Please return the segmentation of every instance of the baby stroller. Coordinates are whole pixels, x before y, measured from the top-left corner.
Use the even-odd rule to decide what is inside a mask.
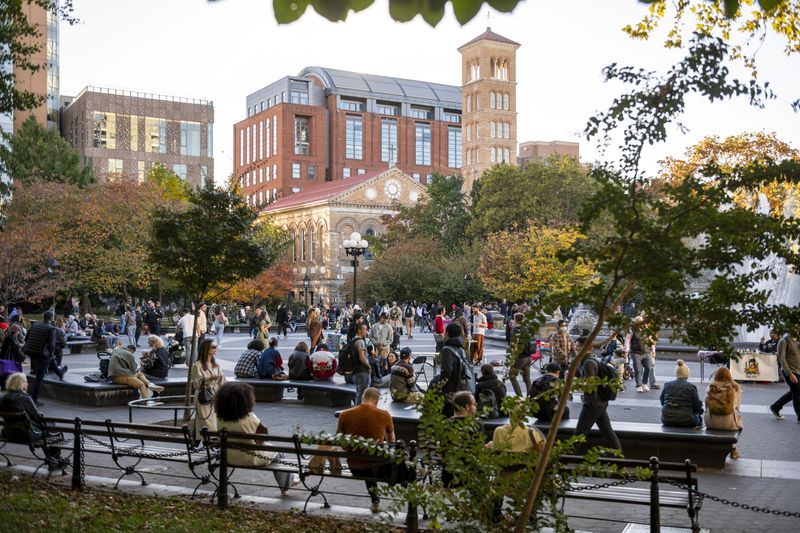
[[[172,365],[174,366],[186,363],[186,355],[183,343],[178,342],[173,338],[169,338],[167,347]]]

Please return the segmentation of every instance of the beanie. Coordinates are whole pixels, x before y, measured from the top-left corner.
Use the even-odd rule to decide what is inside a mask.
[[[677,365],[675,369],[675,374],[677,378],[684,379],[689,379],[689,368],[685,365],[684,361],[679,359],[677,362]]]

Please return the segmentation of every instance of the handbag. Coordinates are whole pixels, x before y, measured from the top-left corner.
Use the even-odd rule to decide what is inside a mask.
[[[202,405],[207,405],[212,403],[214,399],[215,393],[215,389],[211,387],[207,386],[205,380],[203,380],[202,385],[198,393],[198,402]]]
[[[22,372],[22,364],[12,359],[0,359],[0,376],[7,376],[16,373]]]

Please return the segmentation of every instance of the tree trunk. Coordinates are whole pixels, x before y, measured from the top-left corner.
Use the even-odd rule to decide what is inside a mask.
[[[87,291],[82,291],[81,296],[80,312],[81,316],[83,316],[88,313],[91,313],[91,304],[88,295]]]
[[[202,301],[199,297],[195,303],[193,331],[191,337],[191,344],[189,353],[187,356],[187,366],[189,370],[187,377],[187,382],[185,390],[185,401],[184,405],[187,407],[184,412],[183,419],[184,422],[188,421],[191,417],[192,411],[188,408],[191,404],[192,389],[191,374],[196,355],[196,351],[198,328],[198,318],[200,313],[200,309],[198,303]],[[186,334],[184,331],[184,338]]]

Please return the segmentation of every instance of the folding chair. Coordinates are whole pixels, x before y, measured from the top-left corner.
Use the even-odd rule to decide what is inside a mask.
[[[426,389],[429,384],[425,368],[427,364],[433,368],[434,368],[432,364],[428,362],[428,358],[425,356],[416,356],[412,361],[412,366],[417,365],[421,365],[415,372],[415,380],[419,380],[420,376],[425,379]]]

